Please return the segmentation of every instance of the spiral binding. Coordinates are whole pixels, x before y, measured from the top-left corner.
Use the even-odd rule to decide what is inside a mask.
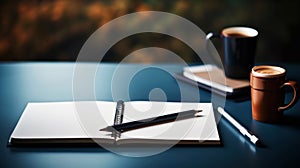
[[[125,104],[124,106],[124,101],[120,100],[117,103],[116,108],[114,121],[114,125],[122,124],[123,120],[124,108]],[[115,132],[112,132],[112,137],[116,138],[114,139],[117,140],[115,139],[120,138],[121,134],[121,133],[117,131],[113,131]]]

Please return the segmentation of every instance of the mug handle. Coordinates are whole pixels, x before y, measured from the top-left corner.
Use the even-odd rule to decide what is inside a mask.
[[[223,37],[219,34],[215,34],[212,32],[211,32],[207,34],[206,37],[206,50],[209,51],[209,45],[211,41],[210,40],[210,39],[215,38],[221,38]],[[212,54],[211,57],[211,58],[214,64],[215,63],[218,67],[222,67],[222,62],[218,61],[220,59],[215,58]]]
[[[297,83],[294,81],[288,81],[284,83],[281,87],[281,88],[285,86],[289,86],[293,88],[294,95],[293,96],[292,100],[286,105],[282,107],[280,107],[279,106],[278,111],[282,111],[288,109],[294,105],[297,101],[299,99],[299,95],[298,91],[299,87]]]

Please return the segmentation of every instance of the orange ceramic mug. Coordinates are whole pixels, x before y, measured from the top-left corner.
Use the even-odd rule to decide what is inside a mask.
[[[255,120],[264,122],[273,123],[278,122],[282,117],[283,111],[291,107],[295,104],[298,99],[298,84],[294,81],[290,81],[286,79],[286,70],[280,67],[276,66],[269,66],[263,65],[265,66],[257,66],[253,67],[251,72],[250,79],[251,90],[252,112],[252,116]],[[288,86],[292,87],[294,94],[292,100],[288,104],[284,104],[285,91],[282,87]]]

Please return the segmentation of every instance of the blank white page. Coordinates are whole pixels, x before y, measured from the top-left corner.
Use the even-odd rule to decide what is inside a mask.
[[[174,140],[211,140],[216,141],[220,140],[218,133],[214,115],[212,105],[211,103],[197,103],[163,102],[144,102],[140,102],[126,102],[125,107],[124,122],[126,122],[158,116],[174,113],[182,111],[193,110],[202,110],[201,117],[195,117],[174,122],[171,122],[154,126],[141,128],[123,133],[121,139],[128,139],[135,138],[139,139]]]

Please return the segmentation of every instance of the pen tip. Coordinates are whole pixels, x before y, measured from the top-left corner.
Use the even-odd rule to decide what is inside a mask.
[[[265,145],[259,140],[258,139],[255,143],[256,146],[261,147],[265,147]]]
[[[107,127],[105,128],[103,128],[98,131],[108,131]]]
[[[198,117],[202,116],[200,112],[204,111],[202,110],[194,110],[195,112],[194,116],[197,117]]]
[[[116,131],[112,126],[108,126],[106,127],[101,129],[98,131],[102,131],[111,132]]]

